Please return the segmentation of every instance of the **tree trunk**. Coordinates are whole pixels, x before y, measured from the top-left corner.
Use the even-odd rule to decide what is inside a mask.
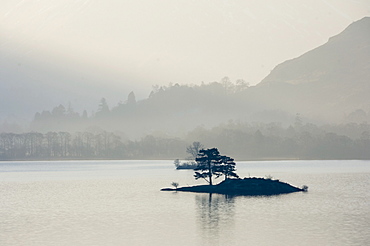
[[[209,185],[213,186],[211,185],[213,185],[212,182],[212,173],[211,162],[212,161],[208,160],[208,164],[209,178]]]

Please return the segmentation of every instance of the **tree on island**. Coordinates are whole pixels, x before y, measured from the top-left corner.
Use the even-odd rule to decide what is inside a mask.
[[[189,161],[182,163],[181,163],[179,159],[175,159],[174,162],[175,167],[176,165],[176,169],[194,169],[197,167],[197,163],[195,161],[196,157],[198,156],[199,150],[203,149],[205,147],[199,142],[193,142],[191,146],[190,144],[186,149],[186,152],[192,156],[185,158]]]
[[[200,150],[204,148],[203,144],[202,144],[199,142],[193,142],[192,145],[189,145],[186,150],[187,153],[191,155],[192,156],[188,158],[193,160],[196,159]]]
[[[216,171],[217,176],[215,177],[217,178],[222,175],[224,175],[226,181],[229,177],[238,178],[240,177],[235,173],[236,169],[235,167],[236,165],[233,158],[226,156],[221,156],[221,165],[215,167]]]
[[[235,172],[235,164],[234,159],[226,156],[221,156],[217,148],[213,148],[209,149],[204,149],[200,150],[196,159],[197,165],[195,169],[195,173],[194,175],[195,179],[203,178],[210,184],[208,185],[213,185],[212,180],[213,177],[217,178],[224,175],[226,180],[229,177],[233,177],[238,178],[238,176]]]
[[[176,166],[177,169],[181,164],[181,163],[179,159],[175,159],[174,161],[174,165]]]

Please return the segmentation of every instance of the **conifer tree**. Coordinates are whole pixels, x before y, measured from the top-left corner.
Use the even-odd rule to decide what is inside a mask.
[[[239,176],[234,172],[236,171],[235,166],[236,165],[233,158],[226,156],[221,156],[217,148],[210,149],[204,149],[200,150],[197,159],[196,157],[197,166],[194,170],[196,171],[194,175],[195,179],[204,178],[211,186],[213,183],[211,178],[217,178],[223,175],[225,176],[225,180],[230,177],[238,178]]]
[[[195,174],[194,175],[195,179],[203,178],[204,179],[211,185],[212,185],[212,178],[215,173],[216,167],[218,167],[221,163],[221,157],[217,148],[214,148],[210,149],[204,149],[200,150],[197,158],[195,159],[198,165],[194,170],[195,170]]]
[[[222,159],[221,165],[220,165],[217,167],[218,169],[216,173],[220,175],[224,175],[226,181],[229,177],[239,178],[239,176],[235,173],[236,169],[235,170],[236,163],[235,163],[233,158],[226,156],[221,156],[221,161]]]

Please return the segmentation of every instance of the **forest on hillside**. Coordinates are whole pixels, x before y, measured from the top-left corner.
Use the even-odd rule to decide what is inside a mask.
[[[246,113],[239,113],[246,110],[245,104],[242,99],[236,96],[249,88],[248,84],[243,80],[239,80],[232,82],[228,77],[224,77],[220,82],[204,83],[200,85],[188,85],[170,84],[167,86],[153,86],[153,89],[148,98],[141,100],[137,100],[134,92],[130,92],[125,100],[118,102],[115,106],[111,106],[108,99],[102,97],[97,104],[96,110],[92,112],[83,111],[82,114],[74,111],[72,105],[65,106],[61,105],[55,107],[51,110],[46,110],[36,113],[30,127],[31,131],[43,132],[52,131],[66,131],[70,132],[79,131],[85,131],[90,127],[103,129],[109,131],[118,131],[125,132],[130,139],[136,139],[152,133],[154,131],[162,131],[172,134],[181,131],[186,132],[201,124],[209,126],[214,126],[230,119],[234,119],[237,114],[242,116]],[[223,113],[223,117],[218,116]]]
[[[290,126],[298,113],[307,122],[312,122],[319,125],[333,124],[333,121],[327,121],[311,118],[300,111],[284,108],[267,102],[272,95],[265,96],[259,92],[260,88],[251,87],[243,80],[231,81],[228,77],[224,77],[219,82],[197,85],[187,85],[171,84],[167,86],[154,86],[148,98],[140,100],[136,99],[134,92],[129,93],[126,100],[122,100],[114,106],[110,106],[108,100],[104,98],[97,102],[96,111],[88,113],[85,109],[82,113],[75,112],[71,104],[67,106],[61,105],[55,107],[51,110],[45,110],[41,112],[37,112],[29,128],[32,131],[45,133],[49,131],[64,131],[68,132],[87,131],[93,131],[90,129],[99,129],[113,132],[120,131],[122,137],[132,140],[137,140],[147,135],[162,133],[164,135],[182,137],[195,128],[201,126],[211,128],[230,121],[271,123],[276,121],[284,126]],[[334,122],[340,124],[370,122],[370,113],[358,108],[342,114],[341,119]],[[303,100],[296,100],[290,105],[299,105]],[[320,107],[312,103],[310,110],[315,110]],[[333,113],[329,111],[327,115]]]

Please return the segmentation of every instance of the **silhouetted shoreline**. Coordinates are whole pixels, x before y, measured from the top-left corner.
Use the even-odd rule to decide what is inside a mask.
[[[173,160],[173,158],[127,158],[129,159],[123,158],[107,158],[109,157],[103,158],[81,158],[73,157],[59,158],[61,157],[55,158],[0,158],[0,162],[34,161],[96,161],[110,161],[115,160],[120,161],[120,160],[124,161],[133,160],[133,161],[140,160],[161,160],[166,161]],[[370,160],[369,158],[245,158],[241,159],[235,159],[239,162],[254,161],[254,162],[275,161],[318,161],[316,160],[333,161],[338,160],[344,161],[357,160],[361,160],[365,161]],[[176,170],[193,170],[193,168],[180,168]]]
[[[271,195],[275,195],[284,194],[303,191],[307,191],[307,187],[303,188],[298,188],[286,183],[276,180],[261,178],[252,177],[254,178],[234,179],[228,179],[216,185],[201,185],[185,187],[175,188],[164,188],[160,191],[180,191],[185,192],[208,193],[214,193],[232,195],[245,195],[250,196]]]

